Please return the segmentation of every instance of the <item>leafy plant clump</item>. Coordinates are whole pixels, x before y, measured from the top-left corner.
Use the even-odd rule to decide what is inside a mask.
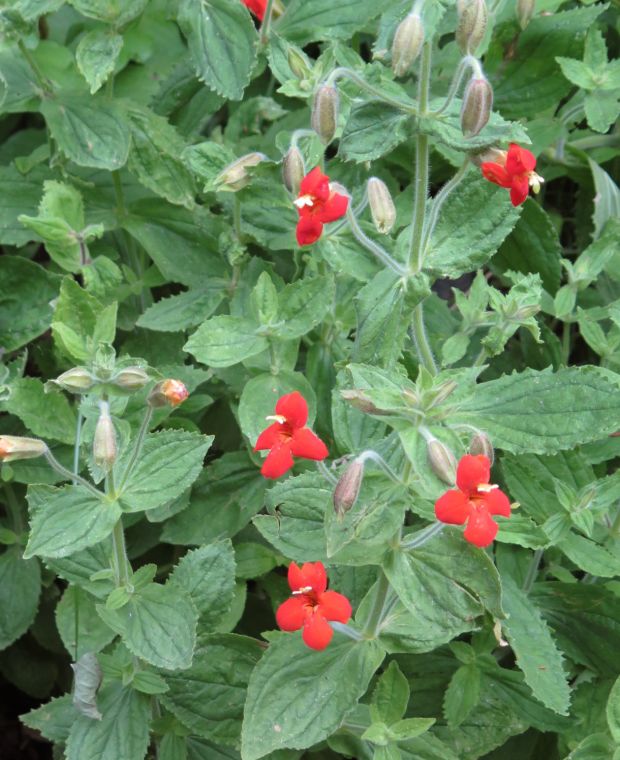
[[[74,760],[291,760],[340,757],[361,760],[619,760],[620,750],[620,194],[618,190],[620,85],[618,5],[586,0],[250,0],[13,0],[0,4],[0,499],[0,688],[3,692],[1,756]]]

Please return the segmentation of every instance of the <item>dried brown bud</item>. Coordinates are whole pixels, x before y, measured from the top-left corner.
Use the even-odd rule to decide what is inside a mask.
[[[474,455],[483,455],[487,457],[492,465],[494,461],[494,449],[488,436],[484,432],[480,432],[474,435],[470,443],[469,450],[470,454]]]
[[[22,459],[27,459],[36,458],[43,455],[47,452],[48,448],[44,441],[25,437],[6,435],[0,435],[0,462],[9,462]]]
[[[352,406],[367,414],[382,414],[382,411],[360,390],[341,390],[341,394],[342,398],[349,402]]]
[[[84,367],[79,366],[71,369],[63,373],[54,380],[50,382],[72,393],[78,394],[87,392],[97,383],[97,379],[89,370]]]
[[[136,366],[121,370],[112,378],[111,382],[121,389],[129,392],[133,392],[142,389],[149,381],[149,376],[144,370]]]
[[[301,182],[305,174],[305,169],[303,157],[299,149],[295,146],[291,146],[283,159],[282,166],[282,179],[285,186],[289,192],[296,196],[298,195]]]
[[[454,485],[456,478],[456,474],[457,462],[455,456],[447,446],[437,439],[431,439],[427,444],[427,452],[430,465],[436,475],[447,484]]]
[[[380,234],[387,234],[393,229],[396,219],[396,209],[391,195],[387,187],[383,181],[375,177],[371,177],[368,181],[367,186],[367,195],[371,213],[375,227]]]
[[[535,0],[517,0],[517,19],[522,30],[526,28],[534,15],[535,7]]]
[[[477,135],[486,125],[490,118],[493,101],[493,91],[491,86],[487,79],[483,77],[472,77],[469,82],[465,91],[461,113],[461,126],[464,136],[469,137]]]
[[[222,191],[236,192],[242,189],[249,184],[251,178],[246,168],[255,166],[267,158],[264,154],[257,152],[253,152],[241,157],[224,168],[224,169],[216,178],[214,182],[218,189]]]
[[[117,454],[116,435],[111,417],[109,411],[109,404],[106,402],[100,402],[100,413],[95,430],[93,445],[93,457],[95,464],[107,471],[111,469],[116,459]]]
[[[167,379],[158,383],[154,386],[147,399],[147,403],[152,407],[178,406],[182,402],[190,395],[185,386],[181,381],[173,379]]]
[[[456,33],[456,41],[463,54],[473,53],[480,44],[485,35],[487,23],[488,13],[485,0],[458,0],[457,5],[458,23]]]
[[[423,23],[419,14],[412,12],[400,23],[396,30],[392,46],[392,69],[397,77],[404,76],[409,70],[421,51],[425,36]]]
[[[359,495],[364,473],[364,463],[358,458],[352,461],[341,476],[336,485],[333,495],[333,502],[336,513],[340,519],[353,507]]]
[[[311,125],[313,129],[325,145],[329,144],[333,138],[336,131],[339,111],[339,97],[337,89],[331,85],[324,84],[319,87],[315,94],[313,104],[311,115]]]

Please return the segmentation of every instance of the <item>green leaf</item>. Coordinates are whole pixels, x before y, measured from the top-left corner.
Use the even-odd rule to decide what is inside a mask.
[[[97,610],[103,621],[121,636],[125,645],[135,655],[160,668],[171,670],[190,668],[196,639],[197,612],[188,593],[174,583],[163,585],[151,583],[133,594],[130,601],[120,609],[114,610],[107,609],[104,605],[98,605]]]
[[[72,701],[71,694],[52,699],[40,707],[20,716],[20,721],[30,728],[41,733],[49,741],[61,743],[67,740],[70,730],[78,715]]]
[[[53,309],[51,302],[56,298],[61,281],[58,276],[47,271],[42,267],[24,258],[4,254],[0,259],[0,345],[8,352],[15,351],[36,338],[47,330],[51,323]],[[0,177],[0,193],[2,185]],[[17,192],[12,188],[11,193]]]
[[[552,453],[600,438],[615,431],[620,402],[617,375],[594,366],[563,368],[557,372],[527,370],[477,385],[473,393],[453,415],[452,421],[473,425],[487,433],[496,447],[516,453],[530,452],[539,453]]]
[[[481,674],[475,663],[463,665],[456,670],[445,693],[443,707],[445,717],[450,728],[457,728],[469,715],[480,699]]]
[[[429,730],[432,725],[436,722],[434,718],[408,718],[398,722],[389,729],[395,740],[399,742],[403,741],[407,741],[420,735]]]
[[[76,420],[75,412],[64,395],[56,394],[46,394],[43,383],[37,378],[22,377],[10,385],[10,394],[7,400],[1,405],[4,410],[20,418],[31,433],[42,438],[57,440],[67,444],[73,444],[75,438]]]
[[[620,558],[617,552],[613,552],[586,537],[571,532],[567,537],[560,540],[556,543],[557,547],[573,562],[582,570],[593,575],[606,578],[611,578],[620,575]]]
[[[292,0],[280,22],[276,26],[279,35],[302,46],[311,41],[330,39],[347,39],[356,31],[360,29],[369,21],[381,13],[381,7],[371,0],[342,0],[337,6],[329,0],[315,0],[310,4],[302,0]]]
[[[66,749],[66,760],[83,760],[87,758],[96,758],[100,760],[143,760],[148,749],[150,705],[149,699],[130,688],[123,688],[120,683],[113,683],[103,688],[98,697],[98,704],[103,717],[100,721],[84,716],[79,716],[71,728]]]
[[[67,157],[77,165],[113,171],[122,167],[127,161],[130,144],[130,136],[126,118],[122,110],[114,101],[63,94],[60,99],[48,99],[42,102],[41,111],[45,118],[51,134]]]
[[[111,539],[104,542],[72,554],[65,558],[46,559],[44,564],[60,577],[68,582],[77,584],[98,598],[105,598],[113,589],[113,575],[111,571],[109,559],[112,553]],[[45,499],[45,493],[39,495],[39,500]]]
[[[200,617],[200,631],[214,630],[231,607],[235,589],[235,555],[230,540],[223,540],[188,552],[179,562],[170,576],[170,581],[178,585],[189,593]]]
[[[593,90],[597,87],[593,71],[583,62],[575,59],[560,56],[556,56],[555,60],[559,64],[563,74],[567,79],[578,87],[588,90]]]
[[[98,615],[93,597],[78,586],[69,585],[65,590],[55,612],[56,625],[66,650],[75,661],[88,652],[95,653],[100,651],[115,637],[115,633],[104,624]]]
[[[268,547],[255,542],[248,542],[246,543],[239,543],[235,545],[236,578],[251,579],[257,578],[266,574],[278,565],[277,555]]]
[[[114,70],[118,57],[123,46],[123,37],[119,34],[105,28],[100,28],[89,31],[81,38],[76,50],[76,61],[79,69],[89,85],[91,94],[97,92]]]
[[[240,100],[249,81],[256,57],[256,48],[257,36],[248,12],[240,3],[231,3],[226,0],[181,0],[178,15],[179,26],[188,40],[189,48],[198,76],[209,87],[230,100]]]
[[[257,325],[248,319],[236,316],[216,316],[204,322],[191,336],[183,348],[190,353],[200,362],[209,366],[218,367],[228,367],[236,364],[267,349],[269,344],[266,338],[257,334]]]
[[[395,661],[391,661],[388,667],[379,679],[372,696],[370,707],[371,716],[373,721],[381,721],[390,726],[400,720],[405,714],[409,700],[410,692],[408,681]]]
[[[180,430],[167,430],[147,435],[138,461],[120,492],[119,497],[124,510],[131,512],[155,508],[177,497],[192,484],[201,472],[205,456],[213,440],[213,436],[204,436],[191,432]],[[129,446],[116,465],[119,476],[123,473],[133,452],[133,446]]]
[[[7,550],[0,556],[0,607],[2,611],[0,618],[0,650],[5,649],[27,631],[34,620],[37,613],[41,588],[41,575],[38,560],[24,560],[16,546]]]
[[[114,25],[118,27],[122,27],[142,13],[149,0],[70,0],[70,4],[77,10],[85,16]]]
[[[285,286],[279,294],[279,320],[283,321],[282,325],[275,328],[276,334],[285,339],[291,339],[303,336],[323,320],[335,297],[335,283],[332,277],[315,277],[313,278],[305,278]]]
[[[199,325],[217,309],[225,296],[224,283],[220,285],[214,284],[212,288],[206,290],[198,289],[191,290],[164,298],[147,308],[145,312],[140,316],[136,324],[147,329],[163,332],[179,332]]]
[[[597,91],[586,95],[584,101],[585,114],[589,125],[593,130],[602,133],[606,133],[615,122],[620,114],[620,96],[617,91],[607,92]]]
[[[610,693],[606,708],[606,713],[608,726],[613,738],[616,743],[620,744],[620,677],[618,677],[615,682]]]
[[[616,760],[617,754],[617,748],[606,733],[596,733],[587,737],[567,756],[566,760],[609,760],[613,753],[613,760]]]
[[[201,637],[191,668],[185,671],[166,675],[166,681],[170,688],[160,699],[164,706],[174,714],[192,733],[225,745],[238,745],[241,732],[241,725],[248,681],[263,652],[259,642],[251,638],[234,634],[223,634]]]
[[[359,162],[369,161],[379,158],[392,150],[407,139],[409,133],[407,128],[409,117],[400,110],[382,103],[371,102],[354,105],[344,128],[339,144],[339,155],[345,160]]]
[[[589,165],[592,172],[596,194],[594,200],[594,211],[593,215],[594,229],[594,240],[600,237],[608,221],[612,219],[618,219],[620,216],[620,189],[607,172],[606,172],[596,163],[588,158]]]
[[[517,663],[524,674],[525,680],[536,698],[549,708],[562,715],[568,715],[571,692],[563,665],[563,657],[556,645],[547,625],[536,608],[510,577],[503,577],[504,603],[508,616],[502,625],[507,638],[516,656]]]
[[[121,514],[121,510],[118,502],[99,499],[82,485],[66,486],[60,489],[37,485],[29,487],[27,497],[30,505],[31,517],[31,532],[24,556],[65,557],[80,550],[98,543],[109,535]]]
[[[365,692],[372,676],[383,660],[384,653],[374,640],[355,642],[337,635],[328,648],[319,652],[304,646],[299,633],[285,634],[276,638],[251,674],[243,724],[241,753],[243,760],[256,760],[275,750],[284,748],[305,749],[328,737],[341,723],[347,713]]]

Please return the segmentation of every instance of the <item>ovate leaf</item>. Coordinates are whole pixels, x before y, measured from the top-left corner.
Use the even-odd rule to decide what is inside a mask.
[[[76,60],[78,67],[89,85],[91,93],[95,93],[105,82],[113,71],[118,57],[123,45],[123,37],[119,34],[104,28],[100,28],[89,31],[81,38],[76,51]]]
[[[209,366],[218,367],[228,367],[265,350],[269,346],[266,338],[257,334],[257,325],[248,319],[235,316],[216,316],[206,321],[190,337],[183,349],[190,353],[200,362]]]

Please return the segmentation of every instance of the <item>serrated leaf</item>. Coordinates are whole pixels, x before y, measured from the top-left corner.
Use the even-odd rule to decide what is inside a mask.
[[[216,316],[206,321],[190,337],[183,349],[190,353],[200,362],[209,366],[218,367],[227,367],[238,363],[267,349],[269,344],[266,338],[257,334],[258,325],[251,321],[242,317],[232,316]]]
[[[566,556],[580,568],[586,572],[599,577],[612,578],[620,574],[620,558],[617,554],[589,539],[583,536],[571,532],[567,537],[557,541],[556,545]]]
[[[298,44],[303,45],[311,41],[330,39],[346,39],[380,13],[381,7],[371,0],[342,0],[337,6],[330,0],[314,0],[311,5],[303,0],[293,0],[287,8],[287,12],[276,26],[278,33],[287,39]]]
[[[164,298],[149,307],[139,318],[136,324],[147,329],[163,332],[178,332],[197,326],[212,315],[224,298],[225,294],[224,283],[207,290],[195,289]]]
[[[291,339],[303,336],[322,321],[326,313],[332,304],[335,294],[335,284],[333,279],[328,277],[316,277],[312,278],[305,278],[285,286],[279,294],[279,310],[278,319],[285,323],[275,329],[278,335],[285,339]]]
[[[70,4],[77,10],[84,15],[119,27],[123,26],[141,14],[149,0],[70,0]]]
[[[374,721],[382,721],[390,726],[401,719],[406,711],[410,694],[409,684],[396,662],[392,661],[379,679],[372,695],[370,708],[371,716]]]
[[[118,57],[123,46],[123,37],[119,34],[105,28],[100,28],[89,31],[81,38],[76,50],[76,60],[79,70],[89,84],[91,95],[98,91],[113,71]]]
[[[41,588],[41,576],[39,562],[34,559],[24,561],[18,547],[7,549],[0,557],[0,608],[2,612],[0,619],[0,650],[5,649],[27,631],[34,620],[37,613]]]
[[[586,95],[584,101],[584,107],[588,125],[594,130],[601,133],[606,133],[615,122],[620,114],[620,95],[617,90],[612,92],[597,91]]]
[[[54,698],[45,704],[25,714],[20,716],[20,721],[33,730],[38,731],[48,740],[54,742],[66,742],[70,730],[78,715],[72,701],[71,696],[67,694],[60,697]]]
[[[592,173],[596,194],[594,200],[594,207],[593,220],[595,228],[593,238],[595,240],[600,237],[608,221],[613,219],[616,220],[620,217],[620,189],[607,172],[591,159],[587,159]]]
[[[81,656],[89,652],[94,653],[101,651],[115,636],[114,632],[105,625],[98,615],[93,597],[78,586],[69,585],[65,590],[61,599],[56,608],[55,614],[56,626],[67,651],[74,660],[78,660]]]
[[[350,160],[358,162],[370,161],[386,154],[408,138],[407,124],[410,117],[394,107],[379,102],[371,102],[356,105],[352,108],[339,142],[339,155],[345,160]]]
[[[2,406],[4,410],[20,418],[29,431],[36,436],[47,439],[57,440],[67,444],[72,444],[75,438],[76,416],[66,397],[58,394],[45,394],[44,385],[38,378],[22,377],[10,385],[10,395]]]
[[[461,725],[478,703],[480,698],[480,690],[481,682],[480,671],[475,663],[460,666],[455,672],[445,693],[443,705],[444,714],[450,728],[455,728]]]

